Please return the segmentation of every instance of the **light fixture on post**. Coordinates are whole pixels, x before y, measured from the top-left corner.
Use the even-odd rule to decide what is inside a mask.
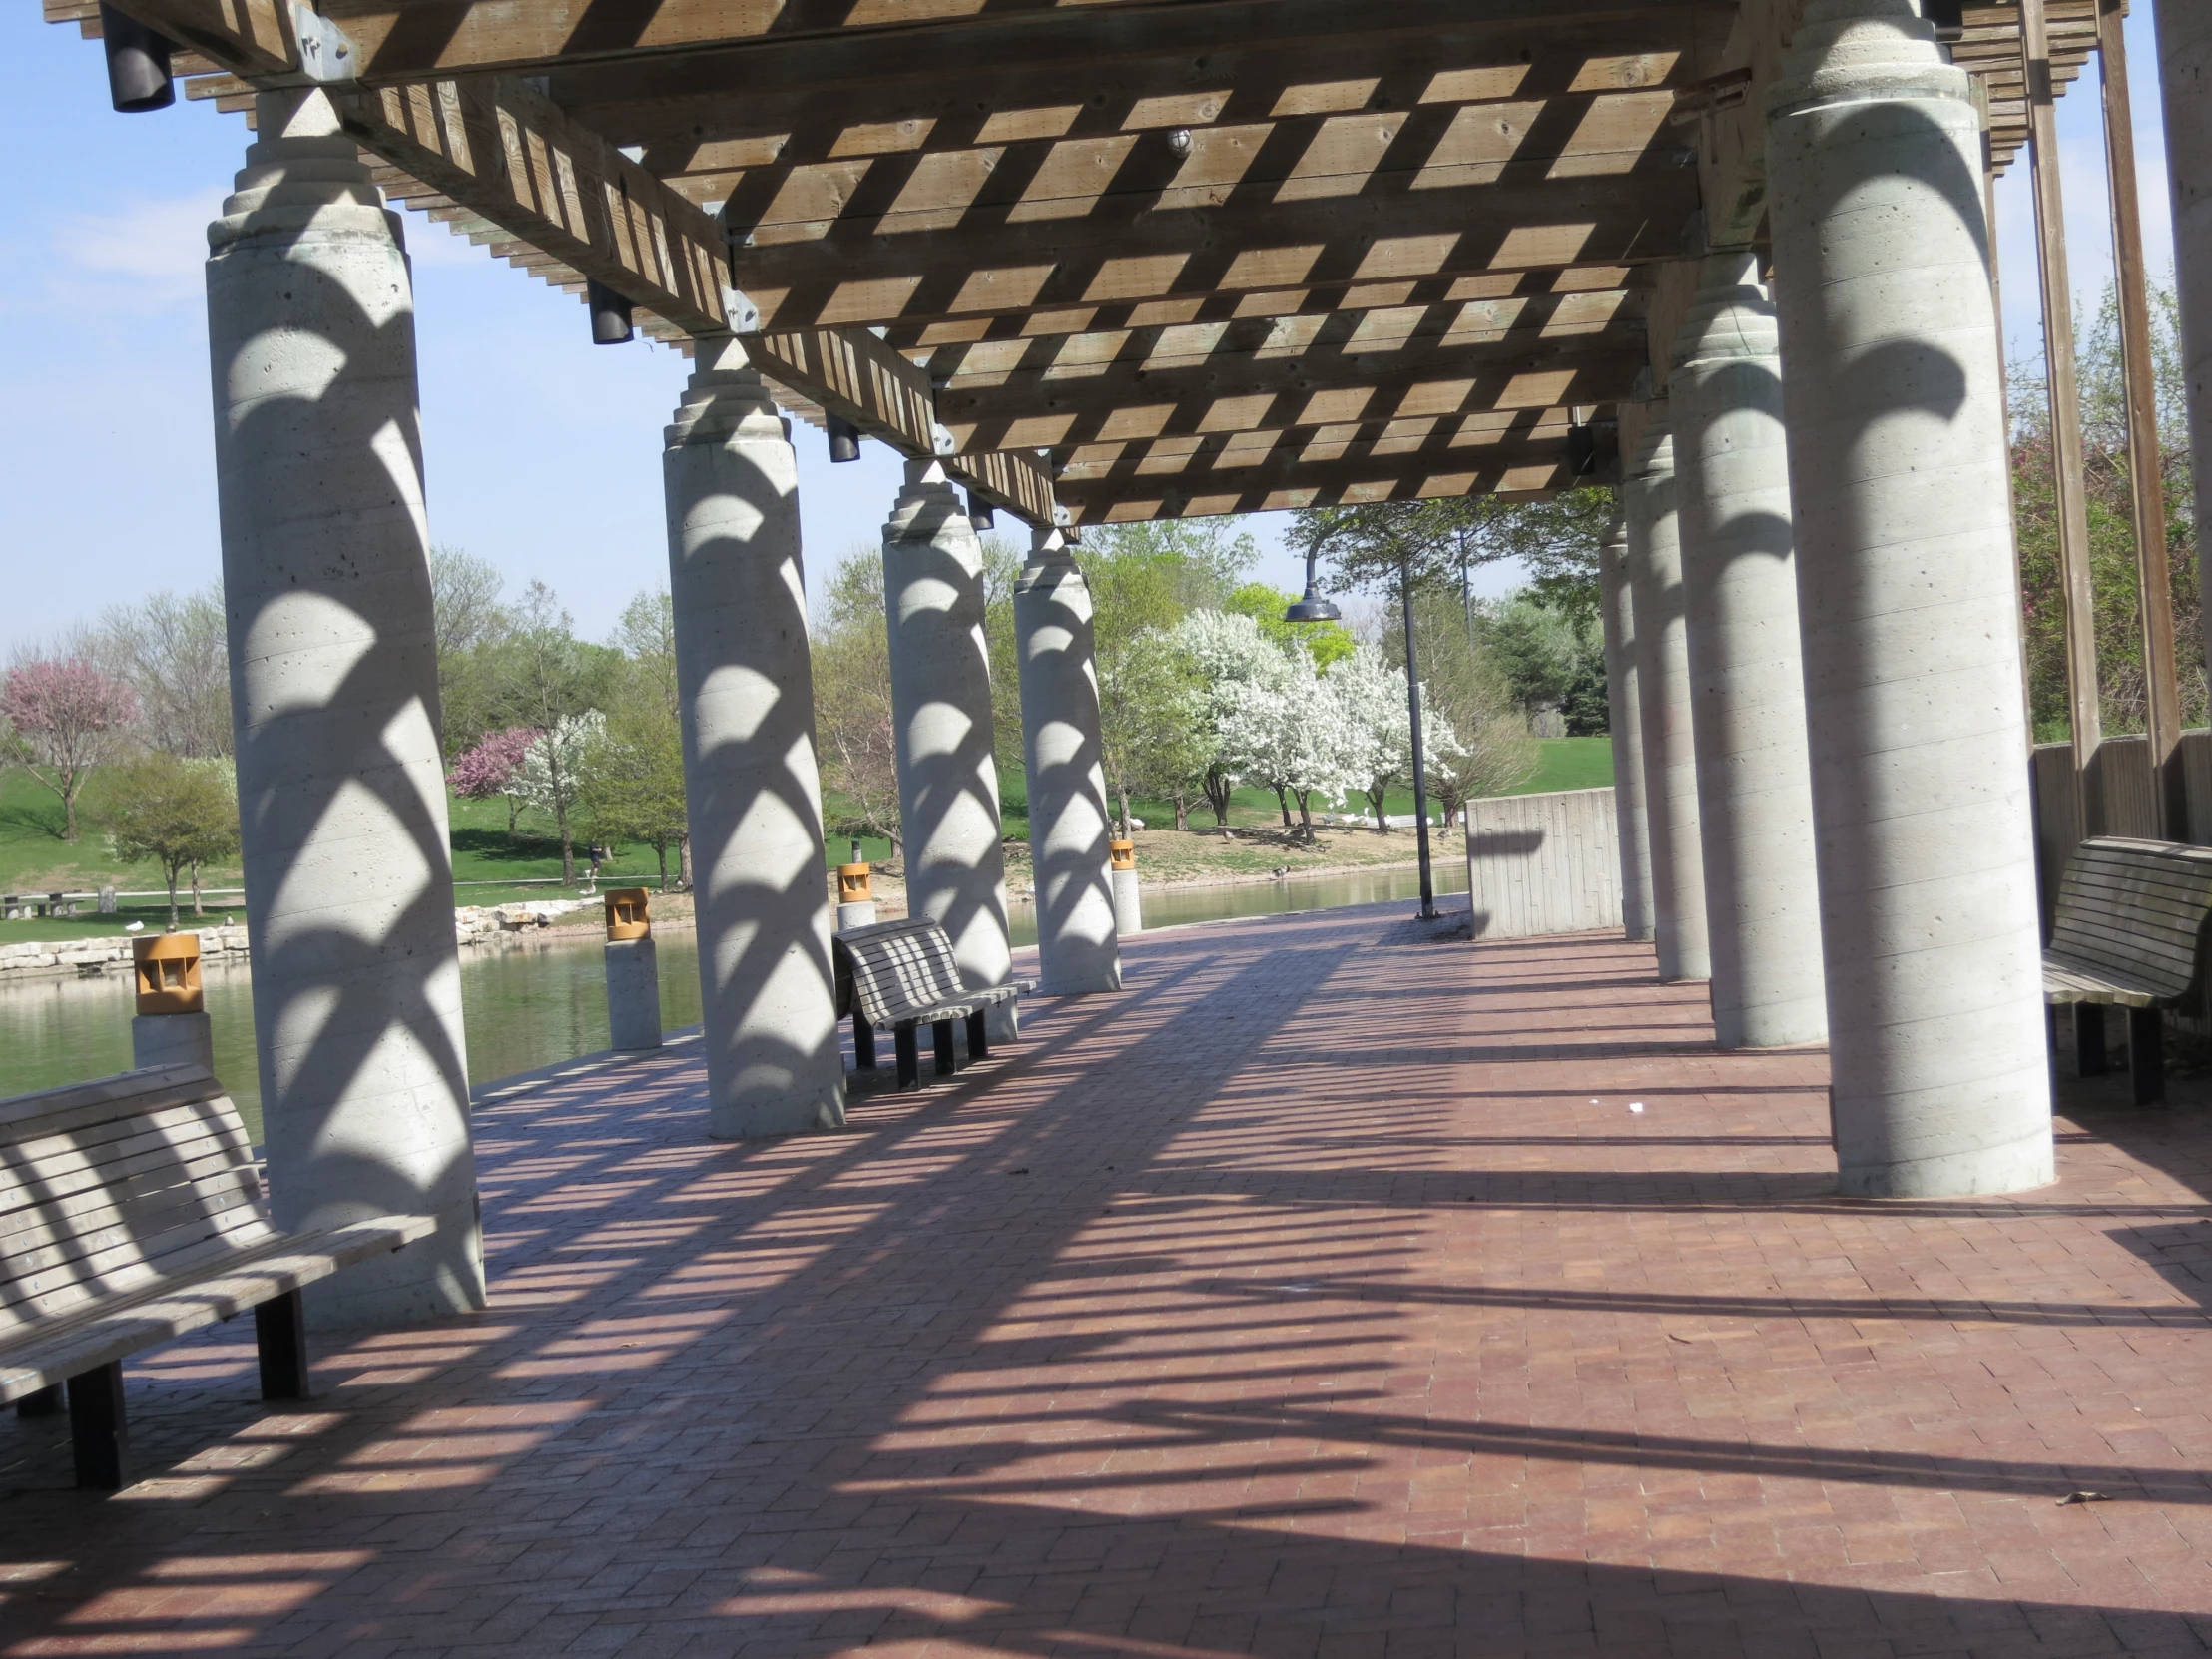
[[[590,317],[593,343],[604,345],[626,343],[634,337],[633,305],[629,298],[595,278],[588,278],[586,296]]]
[[[830,411],[826,414],[825,425],[829,442],[830,458],[832,463],[844,463],[856,461],[860,458],[860,431],[853,423]]]
[[[995,528],[995,513],[990,503],[971,488],[967,492],[968,517],[973,528],[979,531],[989,530]]]
[[[1341,621],[1342,613],[1338,605],[1318,593],[1316,581],[1317,551],[1308,551],[1304,595],[1286,610],[1286,620],[1292,622]]]
[[[169,107],[176,100],[171,62],[175,46],[170,39],[102,1],[99,14],[113,110],[123,113],[139,113]]]

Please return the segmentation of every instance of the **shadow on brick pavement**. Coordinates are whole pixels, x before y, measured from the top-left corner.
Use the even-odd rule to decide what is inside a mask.
[[[1834,1196],[1820,1052],[1716,1053],[1697,987],[1657,985],[1649,950],[1603,934],[1473,948],[1388,906],[1180,929],[1136,942],[1123,995],[1034,1004],[1024,1041],[917,1095],[867,1097],[847,1133],[735,1146],[707,1142],[695,1047],[486,1090],[476,1110],[495,1301],[485,1316],[322,1345],[316,1400],[271,1412],[255,1398],[251,1332],[227,1328],[147,1357],[130,1374],[141,1482],[107,1499],[69,1490],[64,1428],[47,1419],[0,1425],[0,1653],[815,1655],[860,1647],[1097,1656],[1809,1655],[2200,1653],[2212,1638],[2207,1088],[2184,1082],[2165,1113],[2124,1110],[2125,1077],[2067,1086],[2058,1185],[2020,1198],[1879,1205]]]

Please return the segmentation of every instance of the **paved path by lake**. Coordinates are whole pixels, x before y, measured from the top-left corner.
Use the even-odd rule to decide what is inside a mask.
[[[2170,1112],[2127,1111],[2125,1075],[2070,1089],[2058,1186],[2017,1199],[1879,1205],[1833,1197],[1821,1054],[1716,1054],[1698,987],[1658,987],[1649,949],[1602,935],[1475,947],[1393,905],[1179,929],[1137,942],[1124,995],[1030,1005],[1024,1041],[921,1095],[862,1099],[848,1133],[743,1146],[707,1143],[693,1049],[490,1092],[477,1113],[495,1306],[481,1317],[320,1348],[315,1401],[272,1412],[257,1400],[249,1328],[157,1351],[130,1373],[141,1484],[108,1499],[70,1491],[63,1424],[0,1422],[0,1655],[227,1653],[311,1656],[828,1654],[882,1643],[903,1654],[1421,1659],[1428,1655],[2181,1655],[2212,1647],[2212,1136],[2203,1081],[2177,1081]]]

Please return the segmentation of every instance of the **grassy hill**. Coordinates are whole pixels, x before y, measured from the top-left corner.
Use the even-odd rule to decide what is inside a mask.
[[[74,844],[61,840],[63,818],[59,799],[18,770],[0,771],[0,893],[39,893],[114,885],[124,894],[122,916],[0,923],[0,941],[111,934],[130,919],[158,928],[167,922],[161,870],[153,863],[125,864],[115,858],[97,822],[96,785],[81,808],[82,838]],[[510,832],[506,803],[451,800],[449,806],[458,902],[484,904],[561,895],[559,845],[548,816],[524,811]],[[1539,772],[1513,794],[1597,787],[1611,783],[1610,739],[1601,737],[1545,740]],[[209,924],[240,917],[242,872],[235,862],[202,870]],[[1233,797],[1229,825],[1238,830],[1280,828],[1280,812],[1271,791],[1241,788]],[[624,845],[602,873],[602,884],[655,884],[659,874],[653,851],[644,845]],[[1006,838],[1027,840],[1026,785],[1017,767],[1001,777]],[[1173,830],[1173,808],[1166,801],[1146,800],[1131,804],[1152,832]],[[870,837],[862,841],[863,856],[875,863],[888,859],[888,842]],[[847,860],[849,841],[833,837],[825,854],[829,866]],[[1392,792],[1386,807],[1392,815],[1412,812],[1410,791]],[[1213,829],[1213,814],[1201,804],[1191,815],[1194,829]],[[836,823],[846,805],[833,799],[825,804],[830,823]]]

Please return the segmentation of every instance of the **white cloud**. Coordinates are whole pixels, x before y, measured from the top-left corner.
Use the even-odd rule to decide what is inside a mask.
[[[208,255],[206,228],[220,213],[226,190],[212,187],[177,199],[132,198],[107,213],[75,212],[62,219],[51,231],[51,245],[63,268],[49,279],[51,297],[73,309],[123,310],[144,316],[182,304],[200,304],[204,294],[203,267]]]

